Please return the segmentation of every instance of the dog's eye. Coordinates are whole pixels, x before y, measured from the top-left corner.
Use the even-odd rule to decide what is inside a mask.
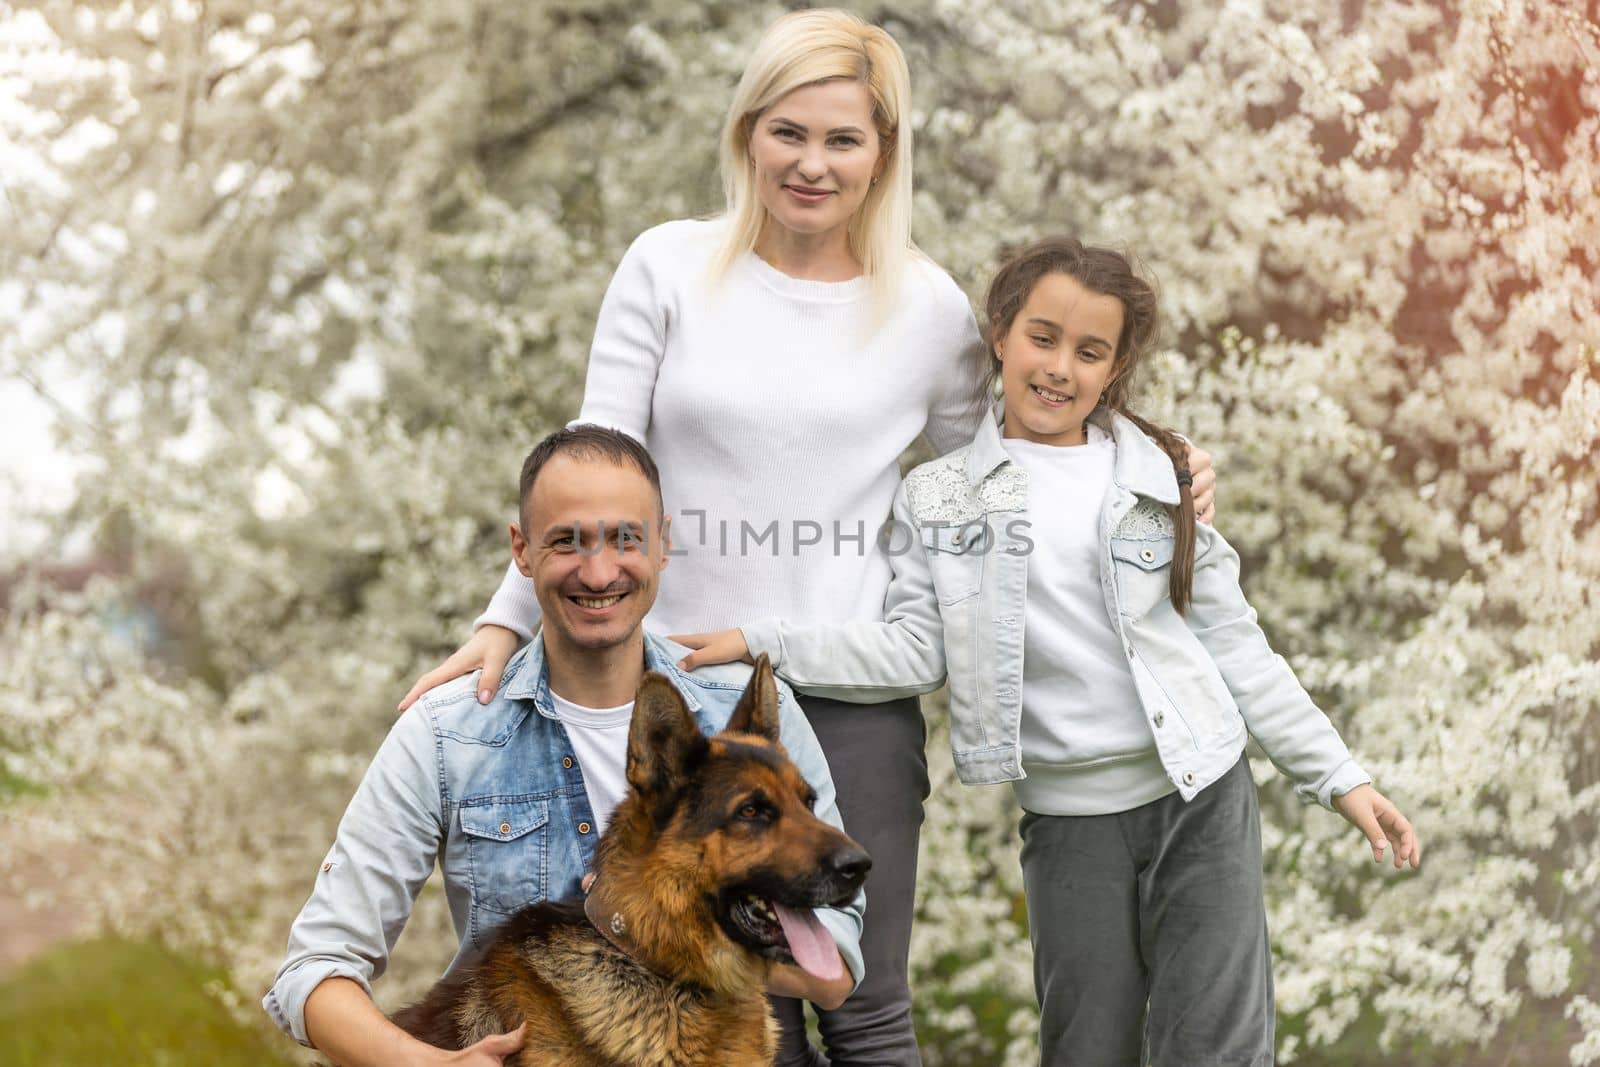
[[[737,809],[736,818],[742,822],[771,823],[777,816],[777,810],[761,799],[753,799]]]

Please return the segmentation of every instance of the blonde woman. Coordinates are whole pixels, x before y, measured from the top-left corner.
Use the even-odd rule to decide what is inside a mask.
[[[759,42],[734,96],[720,144],[727,210],[715,219],[671,221],[640,234],[623,258],[600,307],[579,420],[616,427],[645,442],[658,463],[676,557],[647,622],[656,632],[684,634],[724,629],[743,619],[778,616],[804,624],[881,619],[892,570],[877,540],[899,481],[898,457],[921,434],[941,453],[969,440],[986,408],[979,385],[984,353],[968,299],[945,272],[914,248],[910,238],[912,183],[909,78],[904,55],[888,33],[839,10],[809,10],[778,18]],[[906,973],[918,840],[928,786],[922,717],[916,698],[852,705],[801,693],[799,698],[829,760],[845,825],[873,856],[859,985],[842,1007],[818,1014],[832,1064],[918,1065]],[[402,706],[430,687],[481,667],[480,700],[491,700],[508,659],[540,622],[532,584],[513,567],[466,645],[418,682]],[[807,1044],[800,1002],[774,998],[785,1036],[779,1064],[827,1063]],[[619,583],[576,599],[598,626],[633,592]],[[1191,457],[1201,515],[1211,506],[1210,458],[1198,451]]]

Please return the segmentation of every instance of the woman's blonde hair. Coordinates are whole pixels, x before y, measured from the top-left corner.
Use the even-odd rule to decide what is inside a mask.
[[[909,123],[910,99],[909,71],[901,48],[886,31],[838,8],[794,11],[777,19],[766,31],[749,60],[729,108],[721,139],[720,164],[726,199],[727,232],[712,268],[713,277],[722,277],[740,255],[754,248],[767,214],[756,189],[748,146],[758,116],[783,96],[799,88],[830,80],[847,79],[861,83],[870,95],[880,150],[881,170],[849,224],[849,246],[879,296],[891,296],[913,250],[910,233],[912,208],[912,141]]]

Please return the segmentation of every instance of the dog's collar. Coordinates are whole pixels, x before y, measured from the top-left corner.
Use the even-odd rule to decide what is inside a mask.
[[[627,927],[621,912],[609,907],[605,891],[597,878],[587,891],[584,900],[584,911],[591,924],[612,944],[629,955],[634,956],[633,946],[627,936]]]
[[[601,881],[596,877],[589,887],[584,899],[584,912],[589,921],[609,943],[642,967],[667,980],[672,980],[671,976],[663,972],[649,960],[642,956],[632,938],[626,922],[620,910],[613,906]]]

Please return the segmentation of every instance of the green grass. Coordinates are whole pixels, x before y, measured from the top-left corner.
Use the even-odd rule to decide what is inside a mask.
[[[29,963],[0,983],[0,1064],[11,1067],[290,1067],[292,1061],[279,1054],[284,1046],[269,1034],[240,1024],[204,990],[208,983],[224,981],[222,973],[151,943],[104,939],[69,944]]]
[[[14,798],[46,796],[49,792],[43,786],[21,777],[0,766],[0,803]]]

